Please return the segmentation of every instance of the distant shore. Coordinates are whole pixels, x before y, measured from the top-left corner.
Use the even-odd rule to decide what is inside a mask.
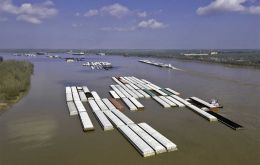
[[[221,64],[226,65],[241,67],[248,67],[253,68],[260,69],[260,51],[244,51],[240,52],[236,51],[218,52],[220,53],[216,55],[211,55],[203,56],[205,55],[199,56],[200,55],[192,56],[186,56],[178,52],[164,51],[166,52],[148,52],[150,51],[145,52],[141,52],[135,51],[137,52],[109,52],[106,54],[117,55],[122,55],[127,57],[130,56],[136,56],[144,58],[146,57],[161,58],[171,58],[186,61],[195,61],[207,63]]]
[[[253,50],[247,49],[246,50],[240,49],[233,49],[227,50],[229,49],[219,50],[190,50],[189,49],[185,50],[176,50],[164,49],[166,50],[160,49],[121,49],[84,49],[2,49],[0,52],[13,53],[35,53],[39,52],[54,53],[67,53],[72,51],[77,52],[82,52],[86,55],[91,54],[100,54],[111,55],[132,56],[136,56],[144,58],[146,57],[163,58],[172,58],[180,60],[191,61],[196,61],[210,63],[221,64],[233,66],[243,67],[247,67],[260,69],[260,50],[256,49],[251,49]],[[199,54],[208,53],[209,55],[197,55],[185,56],[184,53]],[[211,51],[217,52],[217,54],[210,54]]]
[[[146,55],[148,56],[134,55],[138,57],[143,57],[143,58],[147,57],[158,58],[169,58],[184,61],[191,61],[203,63],[214,64],[224,65],[234,67],[242,67],[251,68],[260,69],[260,61],[256,62],[248,61],[237,61],[228,59],[221,57],[223,58],[211,57],[216,59],[210,59],[203,57],[181,57],[171,56],[173,57],[165,56],[154,56]],[[259,55],[260,57],[260,54]]]

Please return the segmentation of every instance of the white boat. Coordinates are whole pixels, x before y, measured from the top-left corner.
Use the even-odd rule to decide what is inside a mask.
[[[67,64],[68,63],[75,62],[75,60],[73,59],[66,59]]]
[[[97,55],[103,56],[107,55],[104,53],[97,53]]]
[[[82,52],[73,52],[72,55],[84,55],[85,53],[81,51]]]
[[[82,51],[78,52],[73,52],[71,49],[68,53],[67,51],[68,54],[77,55],[83,55],[86,54]]]

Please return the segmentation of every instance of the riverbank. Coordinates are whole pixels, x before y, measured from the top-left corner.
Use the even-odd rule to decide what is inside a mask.
[[[118,50],[116,51],[111,50],[106,52],[109,55],[122,55],[127,57],[130,56],[144,57],[163,58],[171,58],[186,61],[193,61],[209,63],[227,65],[241,67],[246,67],[260,69],[260,51],[256,50],[224,50],[215,55],[201,55],[187,56],[183,55],[183,54],[188,51],[182,50],[138,50],[132,51],[134,50],[125,51],[121,50],[121,51]],[[199,51],[195,50],[194,51],[194,52],[199,53]]]
[[[82,51],[87,56],[93,54],[99,54],[101,53],[107,55],[114,55],[125,56],[129,57],[134,56],[145,58],[145,57],[162,58],[176,59],[184,61],[193,61],[209,63],[226,65],[238,67],[243,67],[260,69],[260,50],[256,49],[247,50],[241,49],[232,49],[214,50],[218,54],[210,54],[211,50],[203,50],[194,49],[196,50],[185,49],[181,50],[167,49],[71,49],[73,50],[67,49],[0,49],[0,52],[11,53],[15,54],[28,53],[42,52],[54,54],[57,53],[66,53],[70,51]],[[190,54],[188,53],[199,54],[203,52],[210,55],[192,55],[188,56],[183,54]]]
[[[0,81],[0,110],[5,109],[17,102],[26,94],[30,87],[30,84],[31,76],[33,73],[33,69],[34,67],[32,63],[25,61],[19,61],[10,60],[6,61],[0,62],[0,76],[1,74]]]

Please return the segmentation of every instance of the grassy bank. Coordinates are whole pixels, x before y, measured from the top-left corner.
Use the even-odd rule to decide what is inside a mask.
[[[220,53],[216,55],[200,56],[185,56],[182,54],[192,52],[196,53],[200,53],[200,51],[196,51],[196,50],[192,51],[178,50],[134,50],[125,51],[121,50],[116,51],[114,50],[109,50],[111,51],[106,51],[107,54],[111,54],[112,55],[116,54],[126,56],[135,56],[144,57],[165,58],[173,58],[181,60],[197,61],[211,63],[225,64],[229,65],[245,67],[251,67],[260,69],[260,51],[258,50],[227,50],[219,52]],[[207,52],[206,49],[205,52]]]
[[[30,82],[31,76],[33,72],[33,66],[34,65],[29,62],[23,61],[18,61],[8,60],[10,61],[6,61],[0,62],[0,109],[6,108],[8,106],[18,101],[28,90],[30,86]]]

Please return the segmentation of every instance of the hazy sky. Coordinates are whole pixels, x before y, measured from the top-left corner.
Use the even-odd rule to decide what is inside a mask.
[[[140,49],[144,48],[191,49],[214,48],[218,49],[225,48],[260,48],[260,0],[120,0],[59,0],[0,0],[0,48],[89,48],[119,48]]]

